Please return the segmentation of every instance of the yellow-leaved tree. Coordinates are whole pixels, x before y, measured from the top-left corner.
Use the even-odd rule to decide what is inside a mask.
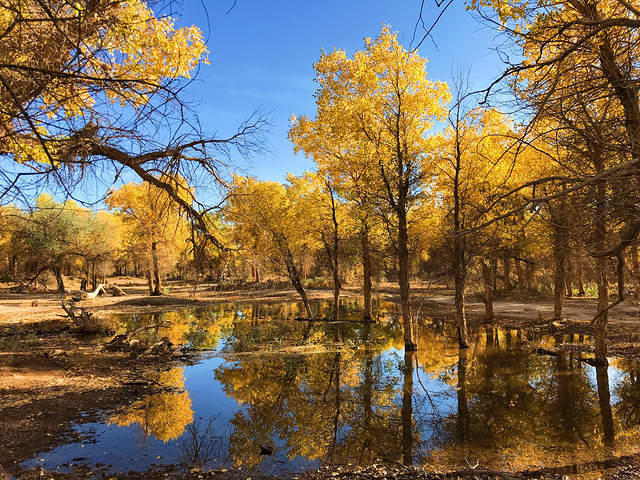
[[[507,78],[517,97],[531,113],[532,122],[549,122],[556,127],[550,134],[555,145],[562,145],[569,156],[554,159],[566,167],[565,176],[556,188],[561,191],[553,194],[554,198],[579,190],[589,192],[587,204],[595,207],[588,234],[592,236],[598,281],[599,305],[594,320],[596,324],[596,363],[606,364],[607,311],[625,298],[624,273],[624,252],[636,239],[640,230],[640,214],[636,206],[640,198],[637,186],[640,179],[640,97],[636,82],[640,71],[640,11],[636,3],[623,0],[561,0],[556,2],[516,0],[472,2],[472,8],[486,8],[485,15],[492,15],[521,50],[520,62],[508,66],[503,78]],[[607,258],[617,258],[618,298],[613,304],[608,302]],[[623,228],[612,228],[619,223]]]
[[[145,0],[8,0],[0,5],[0,152],[3,174],[0,180],[0,205],[19,198],[22,191],[47,182],[59,185],[65,193],[84,179],[95,182],[97,178],[109,186],[125,169],[164,190],[188,213],[199,230],[215,243],[214,227],[198,205],[175,181],[178,177],[208,176],[211,185],[218,185],[225,167],[219,156],[227,156],[234,145],[244,153],[256,152],[260,145],[259,133],[263,120],[258,114],[226,138],[210,136],[191,126],[198,123],[194,113],[181,101],[180,91],[199,65],[207,64],[207,51],[201,31],[196,26],[176,27],[174,18],[161,13],[159,4]]]
[[[258,180],[254,178],[237,176],[234,180],[225,213],[226,219],[232,224],[234,240],[239,251],[248,253],[255,257],[260,257],[285,268],[289,279],[301,298],[308,319],[313,316],[304,286],[301,271],[301,258],[310,250],[318,249],[316,243],[307,233],[301,219],[310,213],[302,210],[311,207],[296,200],[300,197],[295,191],[296,185],[285,186],[276,182]]]
[[[297,147],[326,165],[335,162],[335,172],[360,169],[360,165],[351,166],[350,162],[365,162],[367,185],[363,186],[372,193],[370,197],[388,224],[388,230],[394,233],[394,242],[398,263],[398,274],[405,334],[405,347],[410,350],[417,348],[409,294],[409,246],[408,225],[412,210],[426,193],[430,180],[435,172],[428,153],[432,146],[428,134],[435,120],[446,116],[446,104],[451,99],[446,83],[428,80],[425,67],[426,61],[415,52],[408,52],[398,43],[397,36],[385,27],[376,39],[365,38],[365,47],[349,58],[343,50],[323,54],[315,65],[319,87],[317,94],[317,112],[314,120],[307,117],[293,118],[290,136]]]
[[[181,251],[185,249],[188,230],[185,220],[180,214],[179,205],[163,190],[146,182],[141,184],[129,183],[115,190],[110,191],[105,201],[108,207],[121,215],[125,227],[127,240],[127,248],[133,250],[146,261],[146,269],[150,295],[162,295],[161,281],[162,273],[166,273],[168,269],[174,265]]]

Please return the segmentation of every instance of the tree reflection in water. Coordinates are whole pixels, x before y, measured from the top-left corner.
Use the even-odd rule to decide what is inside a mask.
[[[207,419],[199,418],[187,425],[183,434],[179,437],[178,444],[178,448],[181,452],[180,459],[181,463],[189,467],[199,467],[205,469],[215,456],[221,457],[222,449],[224,444],[222,436],[216,433],[214,424],[218,416],[217,414],[215,417]]]
[[[177,313],[171,318],[172,336],[182,344],[220,346],[226,358],[213,371],[225,395],[238,402],[238,408],[229,413],[229,426],[216,433],[202,425],[189,425],[193,418],[187,393],[174,393],[132,405],[111,419],[121,425],[140,423],[145,432],[166,440],[184,432],[179,443],[189,464],[206,463],[215,448],[219,462],[249,469],[265,465],[297,459],[327,463],[374,463],[380,460],[447,468],[465,468],[479,461],[483,467],[518,470],[594,461],[633,451],[640,438],[640,367],[632,361],[612,360],[613,378],[606,368],[596,369],[570,355],[550,356],[536,354],[535,347],[551,348],[565,342],[584,341],[578,336],[547,337],[537,334],[525,339],[520,331],[489,328],[473,333],[469,350],[458,350],[454,331],[445,325],[421,322],[418,352],[403,352],[402,332],[395,321],[380,314],[383,303],[377,300],[379,323],[330,322],[302,322],[294,320],[301,310],[294,304],[226,304],[198,313]],[[358,306],[345,303],[340,317],[349,318]],[[331,304],[316,306],[319,317],[331,310]],[[264,455],[264,445],[269,446],[270,455]],[[152,419],[163,417],[166,425]]]
[[[183,390],[184,384],[183,368],[174,368],[168,371],[159,373],[151,380],[163,387],[170,390],[150,395],[141,400],[135,401],[130,405],[121,409],[109,419],[109,423],[113,423],[119,426],[126,426],[137,424],[141,427],[146,437],[152,435],[156,438],[165,442],[176,439],[182,435],[186,426],[193,421],[193,414],[191,400],[187,391]]]

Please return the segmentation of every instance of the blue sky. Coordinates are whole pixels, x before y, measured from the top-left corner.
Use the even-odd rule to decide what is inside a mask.
[[[364,37],[376,37],[384,24],[389,25],[407,49],[410,45],[420,10],[420,1],[362,0],[346,1],[238,0],[234,7],[233,0],[201,1],[187,0],[180,6],[178,25],[198,25],[207,37],[210,65],[202,66],[196,80],[187,89],[198,102],[197,111],[205,130],[222,136],[233,133],[234,129],[257,108],[269,113],[272,126],[267,138],[269,153],[253,160],[248,172],[260,179],[282,181],[288,172],[298,174],[313,167],[312,162],[299,155],[294,155],[292,146],[287,139],[288,122],[292,114],[314,116],[315,110],[314,93],[316,89],[313,65],[318,59],[322,50],[345,49],[349,55],[362,48]],[[496,33],[479,24],[465,8],[463,0],[455,0],[432,31],[432,39],[427,39],[419,49],[420,55],[429,59],[427,70],[430,79],[449,81],[458,68],[469,69],[474,88],[483,88],[500,73],[501,66],[497,54],[493,51]],[[426,25],[430,26],[442,10],[431,0],[426,0],[423,16]],[[417,37],[422,37],[424,31],[420,26]]]

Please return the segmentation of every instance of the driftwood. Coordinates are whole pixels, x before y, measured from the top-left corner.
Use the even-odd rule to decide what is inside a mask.
[[[93,292],[74,291],[64,296],[65,299],[71,299],[76,302],[85,300],[94,299],[101,293],[107,294],[105,288],[109,284],[99,284],[95,291]]]
[[[151,345],[147,345],[134,338],[135,335],[147,330],[171,325],[171,322],[164,322],[160,324],[155,324],[143,325],[125,334],[121,334],[116,336],[104,346],[110,350],[130,350],[140,355],[168,353],[172,353],[174,349],[172,342],[167,337],[163,337],[160,341]]]
[[[66,314],[83,332],[90,333],[103,333],[109,331],[109,323],[108,319],[96,315],[85,308],[76,306],[76,302],[72,299],[68,299],[63,297],[61,301],[61,305]]]

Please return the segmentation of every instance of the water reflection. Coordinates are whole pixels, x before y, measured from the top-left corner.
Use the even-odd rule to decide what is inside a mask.
[[[149,379],[162,387],[165,391],[147,396],[145,399],[137,401],[126,407],[121,408],[116,414],[109,418],[108,422],[121,426],[129,426],[135,424],[140,426],[146,437],[153,436],[159,440],[166,442],[179,438],[183,433],[186,426],[192,423],[193,415],[192,404],[188,392],[184,391],[184,383],[183,368],[174,368],[165,372],[161,372]]]
[[[109,428],[137,425],[145,435],[157,439],[148,455],[208,468],[237,468],[269,474],[290,472],[327,463],[372,463],[380,460],[448,469],[467,468],[469,463],[497,469],[524,469],[589,462],[634,451],[640,439],[640,365],[627,360],[612,360],[610,368],[593,368],[572,354],[553,356],[536,354],[536,349],[589,340],[575,336],[524,336],[521,331],[492,328],[471,333],[471,349],[459,351],[454,328],[424,320],[419,323],[417,352],[404,352],[401,328],[394,313],[395,307],[377,301],[378,323],[346,322],[302,322],[294,319],[301,313],[298,304],[223,304],[207,309],[174,312],[157,316],[122,318],[124,329],[152,322],[159,327],[148,331],[149,340],[167,335],[175,343],[197,348],[218,349],[219,355],[194,366],[162,373],[154,381],[171,388],[125,407],[109,418]],[[345,303],[340,317],[358,316],[357,304]],[[143,468],[134,462],[113,468],[117,470]],[[332,312],[329,302],[315,306],[320,311]],[[108,451],[109,445],[99,445],[96,449]],[[96,442],[108,442],[108,434]]]

